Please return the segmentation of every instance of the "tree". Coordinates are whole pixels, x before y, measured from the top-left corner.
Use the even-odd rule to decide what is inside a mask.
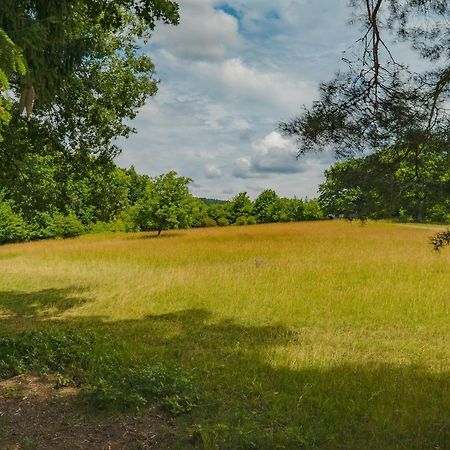
[[[447,149],[449,141],[449,117],[444,104],[449,95],[450,67],[446,59],[450,53],[446,40],[450,29],[447,21],[449,10],[447,3],[437,0],[353,0],[352,6],[363,11],[357,18],[363,25],[365,32],[357,44],[359,51],[354,59],[347,59],[348,69],[320,87],[321,98],[297,118],[281,125],[282,131],[298,139],[300,153],[323,149],[329,146],[334,148],[338,156],[351,156],[369,149],[391,148],[400,159],[411,154],[418,158],[420,154],[434,148]],[[394,50],[388,47],[386,36],[388,32],[409,43],[428,64],[428,69],[422,73],[415,73],[409,68],[394,59]]]
[[[85,61],[94,58],[98,49],[98,36],[106,34],[112,36],[126,28],[130,22],[140,24],[139,28],[134,29],[136,39],[146,39],[158,20],[174,24],[178,23],[178,5],[172,0],[117,0],[113,2],[106,0],[2,0],[0,7],[0,27],[6,32],[13,43],[22,50],[28,69],[26,75],[15,78],[12,85],[17,94],[25,94],[31,90],[35,93],[38,104],[42,107],[51,103],[64,87],[74,72],[78,71]]]
[[[214,203],[208,206],[208,216],[212,218],[217,224],[221,226],[225,226],[229,225],[230,215],[230,207],[229,203]]]
[[[24,75],[26,72],[25,62],[21,51],[12,41],[2,28],[0,28],[0,142],[2,139],[2,128],[4,124],[8,123],[10,119],[10,115],[9,111],[11,106],[12,101],[4,97],[3,93],[10,89],[9,79],[14,73]]]
[[[283,212],[279,220],[283,222],[294,221],[299,221],[304,220],[304,210],[305,208],[303,200],[296,198],[280,198],[281,203]]]
[[[144,196],[136,205],[136,221],[142,230],[157,230],[159,236],[163,230],[191,227],[193,219],[192,212],[193,201],[187,185],[192,181],[185,177],[178,177],[176,172],[172,171],[165,174],[161,175],[151,180],[148,184]]]
[[[237,222],[238,218],[242,218],[245,220],[252,215],[253,209],[253,203],[246,192],[241,192],[236,195],[231,201],[229,205],[230,216],[233,223]]]
[[[398,159],[395,152],[390,149],[384,149],[362,158],[337,163],[326,172],[326,182],[319,187],[320,195],[319,199],[326,212],[332,214],[342,214],[347,217],[360,218],[370,217],[375,219],[384,218],[410,218],[417,221],[447,221],[450,216],[450,153],[439,151],[423,153],[419,156],[420,183],[415,179],[416,161],[412,154],[403,159]]]
[[[148,97],[156,94],[157,86],[152,61],[140,52],[140,46],[148,39],[157,19],[176,24],[178,20],[177,4],[169,0],[120,0],[113,2],[102,0],[4,0],[0,6],[0,25],[8,34],[12,45],[24,54],[27,72],[18,71],[10,77],[10,88],[20,101],[17,108],[12,109],[13,116],[9,127],[4,130],[5,140],[3,152],[12,158],[16,156],[17,148],[11,151],[11,143],[20,139],[35,143],[41,139],[43,146],[38,150],[49,152],[58,151],[69,155],[90,153],[105,159],[114,157],[120,150],[114,142],[117,137],[128,137],[134,130],[129,124]],[[20,114],[26,102],[29,113],[34,105],[33,114],[26,120]],[[0,54],[0,70],[10,70],[1,57],[3,48]]]
[[[276,222],[280,221],[283,211],[282,203],[276,192],[270,189],[265,189],[267,190],[262,191],[255,201],[253,210],[256,217],[257,223],[267,223]]]

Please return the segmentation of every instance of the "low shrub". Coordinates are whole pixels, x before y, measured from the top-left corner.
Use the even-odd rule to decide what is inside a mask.
[[[177,368],[160,364],[149,365],[141,364],[137,361],[124,361],[120,349],[120,345],[93,333],[80,333],[73,331],[62,332],[58,331],[34,331],[26,332],[16,336],[0,338],[0,379],[6,379],[20,374],[31,373],[40,375],[55,374],[60,386],[71,384],[81,387],[82,396],[86,404],[97,409],[139,409],[153,402],[173,415],[183,414],[189,411],[197,404],[198,396],[193,384],[191,377]]]
[[[85,227],[81,222],[75,215],[71,213],[67,215],[63,215],[62,213],[57,213],[52,217],[52,221],[47,228],[50,235],[54,237],[66,238],[79,236],[85,232]]]
[[[443,247],[450,246],[450,228],[446,231],[440,232],[435,235],[431,238],[431,243],[436,251],[440,251]]]
[[[244,216],[238,216],[235,221],[235,225],[239,226],[246,225],[247,223],[247,218]]]
[[[18,212],[14,211],[14,204],[10,201],[4,200],[0,193],[0,244],[11,242],[19,242],[27,240],[30,235],[30,230],[24,219],[22,217]]]
[[[219,217],[217,220],[218,227],[219,226],[229,226],[229,222],[227,218],[225,217]]]
[[[207,216],[203,219],[202,224],[203,227],[215,227],[218,225],[216,221],[214,219]]]

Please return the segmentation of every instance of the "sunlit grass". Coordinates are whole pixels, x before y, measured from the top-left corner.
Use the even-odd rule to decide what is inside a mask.
[[[449,365],[450,355],[450,250],[435,253],[427,242],[433,229],[384,223],[365,225],[333,221],[316,223],[280,224],[168,232],[157,239],[150,234],[89,236],[73,240],[40,242],[0,247],[0,325],[6,334],[33,327],[70,325],[104,330],[126,343],[132,357],[175,363],[194,372],[204,393],[203,405],[180,421],[180,429],[194,425],[196,442],[209,448],[409,448],[444,448],[450,441]]]

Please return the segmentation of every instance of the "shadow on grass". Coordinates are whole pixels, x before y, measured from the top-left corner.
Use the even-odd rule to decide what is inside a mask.
[[[186,233],[180,232],[173,232],[173,231],[169,233],[163,231],[158,237],[157,231],[153,233],[155,234],[150,234],[150,232],[142,232],[140,235],[127,237],[125,238],[129,240],[134,240],[161,239],[176,238],[184,235]]]
[[[7,316],[11,315],[37,319],[42,316],[47,317],[59,314],[87,302],[88,298],[78,296],[85,290],[78,288],[65,288],[61,289],[48,289],[37,291],[27,292],[23,291],[0,291],[0,311]]]
[[[246,448],[271,449],[275,448],[358,449],[446,449],[450,440],[450,392],[449,373],[432,373],[421,367],[368,363],[360,364],[338,363],[321,367],[317,362],[299,369],[273,365],[267,360],[274,350],[289,345],[303,346],[302,341],[297,334],[281,326],[243,326],[230,321],[217,322],[209,312],[195,309],[146,317],[140,320],[128,320],[109,322],[100,317],[51,321],[34,314],[36,303],[43,305],[73,305],[72,293],[70,289],[41,291],[37,293],[0,293],[0,306],[9,307],[14,313],[27,315],[27,321],[20,326],[30,329],[54,327],[60,329],[95,330],[128,345],[126,358],[175,364],[193,373],[196,382],[203,394],[201,404],[190,414],[178,420],[181,429],[194,428],[195,443],[206,448]],[[17,329],[17,318],[0,318],[0,329],[10,333]],[[18,301],[24,304],[20,309],[17,305]],[[188,443],[180,441],[180,448]]]

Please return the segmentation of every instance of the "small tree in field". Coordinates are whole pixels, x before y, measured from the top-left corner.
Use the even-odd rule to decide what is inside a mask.
[[[136,206],[136,221],[141,230],[157,230],[159,236],[163,230],[191,227],[193,218],[192,214],[193,198],[188,189],[188,185],[192,180],[185,177],[178,177],[176,171],[172,171],[165,174],[161,175],[149,181],[144,195]]]

